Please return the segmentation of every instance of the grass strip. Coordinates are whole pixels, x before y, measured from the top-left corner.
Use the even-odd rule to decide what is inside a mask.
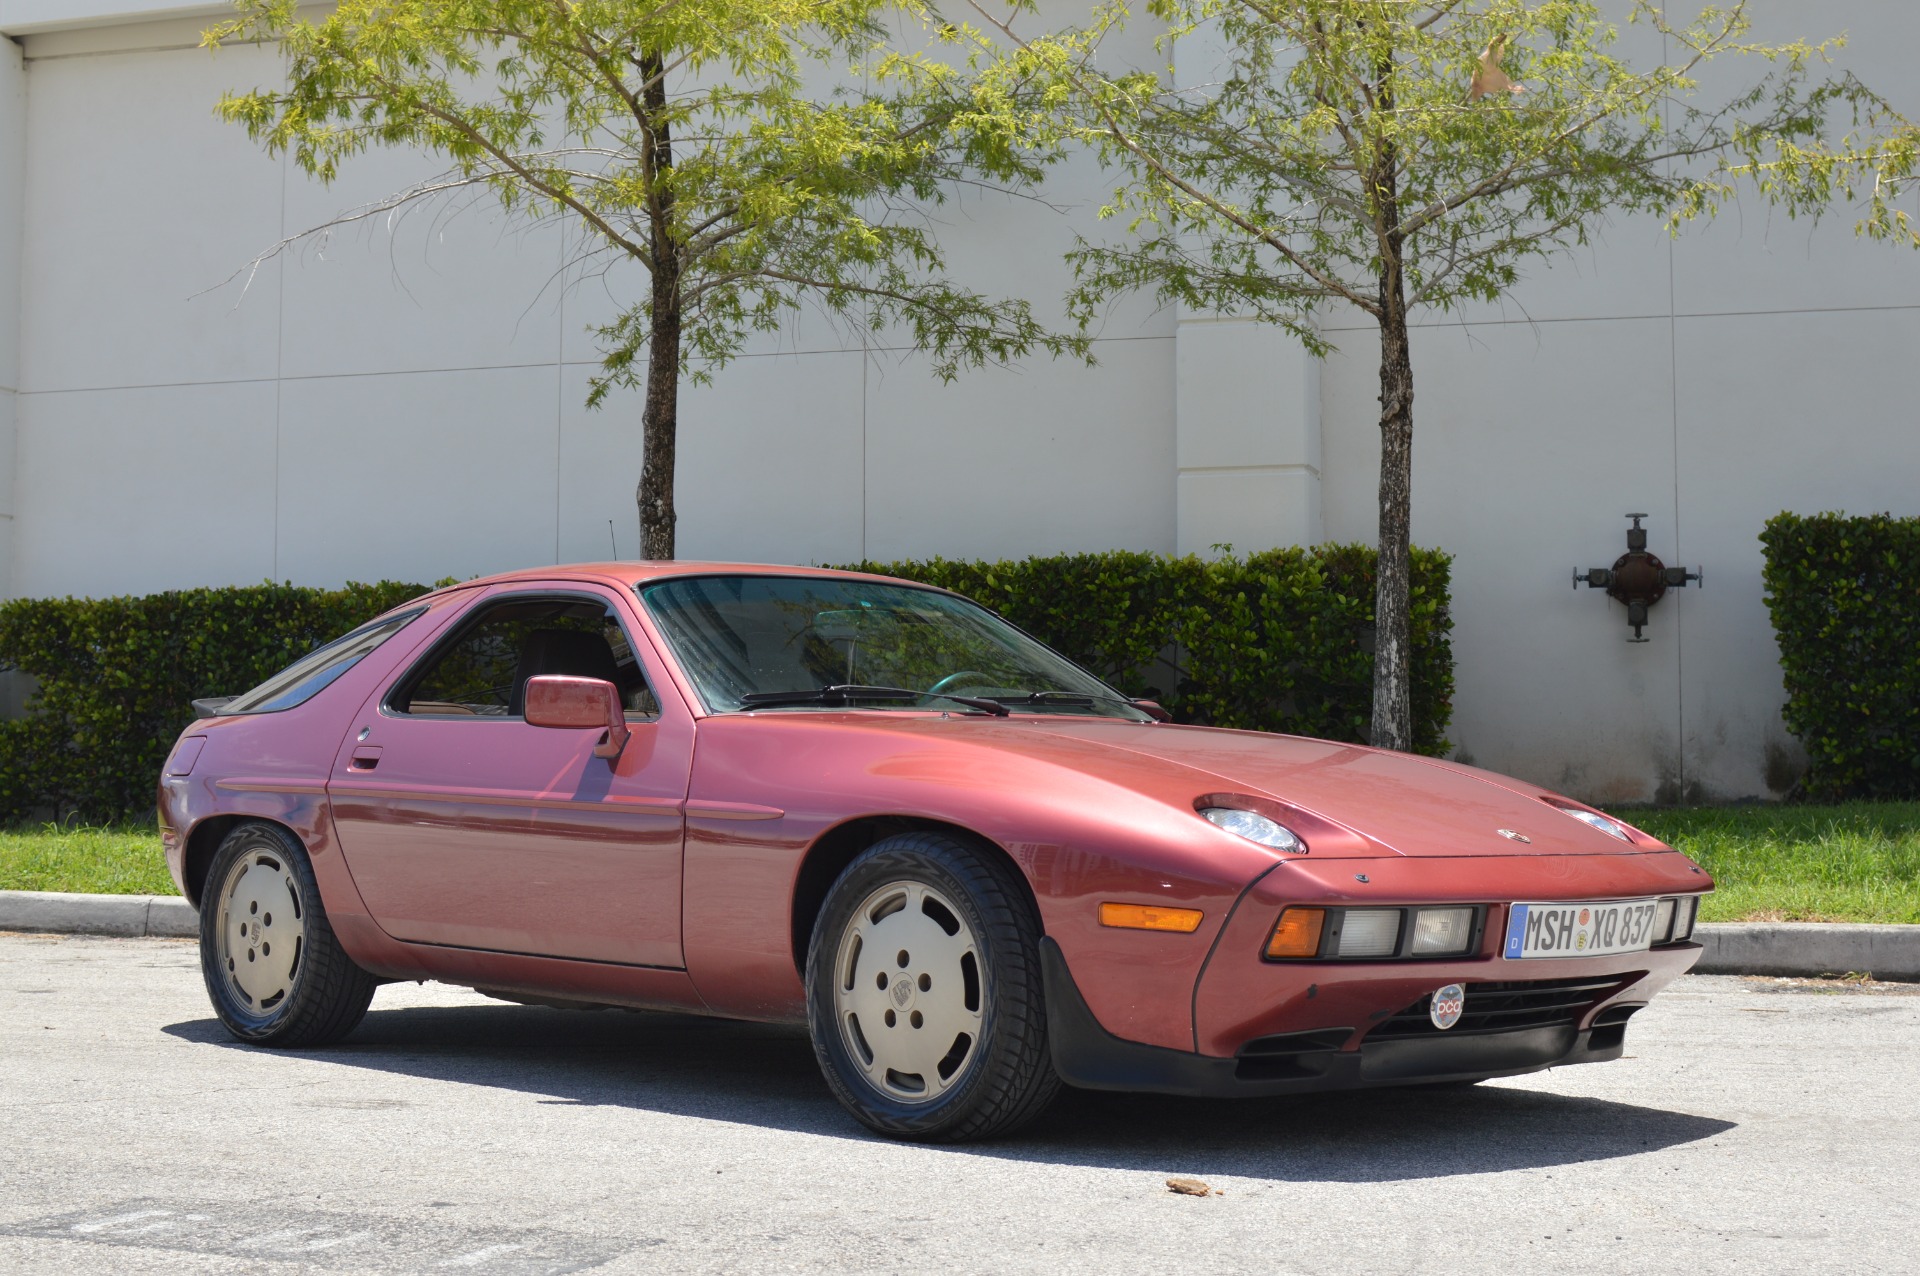
[[[163,856],[158,832],[151,826],[87,827],[47,825],[0,831],[0,889],[112,894],[169,895],[176,893]]]
[[[1619,811],[1620,817],[1691,856],[1715,877],[1717,890],[1703,905],[1702,921],[1831,921],[1920,924],[1920,803],[1856,803],[1838,805],[1647,808]]]

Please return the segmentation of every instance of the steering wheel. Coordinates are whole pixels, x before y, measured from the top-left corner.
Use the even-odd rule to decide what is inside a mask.
[[[942,693],[956,685],[966,685],[963,680],[970,679],[980,682],[986,681],[986,675],[978,671],[962,670],[950,674],[940,679],[928,689],[929,693]]]

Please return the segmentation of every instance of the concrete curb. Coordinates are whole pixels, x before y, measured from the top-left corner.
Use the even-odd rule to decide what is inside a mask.
[[[1697,926],[1695,938],[1705,949],[1694,973],[1803,976],[1865,972],[1883,979],[1920,981],[1920,925],[1871,925],[1815,923],[1710,923]],[[182,898],[170,896],[136,896],[0,890],[0,930],[128,936],[198,937],[198,913]]]
[[[137,896],[54,892],[0,891],[0,930],[140,937],[198,937],[199,915],[184,898],[173,896]]]
[[[1826,923],[1720,923],[1699,925],[1694,936],[1705,950],[1693,971],[1704,974],[1747,974],[1807,977],[1854,972],[1869,973],[1880,979],[1920,981],[1920,925],[1877,925]]]

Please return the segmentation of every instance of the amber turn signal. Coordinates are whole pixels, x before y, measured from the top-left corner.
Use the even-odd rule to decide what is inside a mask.
[[[1109,902],[1100,904],[1099,914],[1101,925],[1112,927],[1190,933],[1197,929],[1203,918],[1202,910]]]
[[[1274,930],[1266,950],[1267,956],[1277,958],[1309,958],[1318,955],[1326,915],[1325,910],[1317,908],[1289,908],[1284,910]]]

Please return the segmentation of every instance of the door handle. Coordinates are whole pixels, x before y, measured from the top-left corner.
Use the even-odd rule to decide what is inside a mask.
[[[379,763],[382,750],[380,746],[367,746],[363,745],[355,748],[350,758],[348,769],[354,771],[370,771],[375,769]]]

